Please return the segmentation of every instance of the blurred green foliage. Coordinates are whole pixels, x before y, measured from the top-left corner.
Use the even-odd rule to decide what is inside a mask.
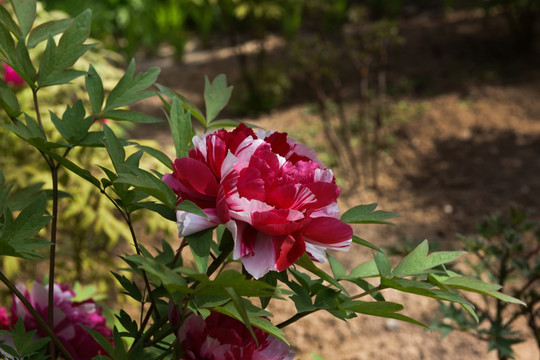
[[[523,332],[516,329],[516,322],[524,319],[540,351],[540,222],[532,220],[525,211],[511,208],[507,214],[487,216],[477,227],[477,233],[472,236],[459,235],[458,239],[464,244],[466,249],[472,256],[465,263],[471,276],[502,284],[505,293],[522,299],[528,307],[516,308],[508,307],[506,303],[498,299],[485,299],[481,302],[474,302],[475,308],[480,320],[479,324],[470,320],[463,311],[452,304],[440,303],[441,315],[431,328],[439,330],[445,335],[454,330],[470,331],[478,338],[488,343],[488,350],[496,350],[499,360],[514,358],[514,345],[525,341],[527,336]]]
[[[61,260],[58,264],[59,271],[58,280],[70,283],[77,281],[101,283],[102,291],[109,286],[101,282],[109,277],[107,268],[117,261],[109,255],[112,248],[119,245],[118,241],[129,236],[129,229],[119,217],[112,203],[105,201],[99,191],[89,183],[73,173],[60,171],[59,184],[63,197],[59,202],[61,220],[64,225],[59,234],[58,255]],[[0,166],[8,183],[14,183],[9,199],[13,209],[20,209],[27,204],[20,201],[51,187],[51,177],[49,171],[40,154],[27,143],[22,141],[5,127],[0,126],[0,154]],[[50,111],[61,114],[68,104],[74,103],[76,99],[85,98],[86,91],[84,78],[78,78],[67,87],[48,87],[40,90],[40,110],[45,130],[49,139],[53,141],[64,141],[59,135],[50,119]],[[123,74],[122,70],[113,64],[121,62],[122,58],[116,53],[101,47],[95,47],[79,59],[76,68],[87,69],[90,64],[103,76],[104,89],[110,90]],[[81,168],[91,168],[97,163],[104,164],[108,163],[108,155],[104,149],[95,147],[79,147],[71,150],[71,156]],[[42,277],[42,269],[29,262],[22,262],[15,258],[2,257],[2,271],[9,276],[24,273],[31,279]],[[22,111],[29,112],[33,111],[32,90],[28,87],[14,87]],[[65,14],[59,11],[47,12],[38,4],[36,24],[66,18]],[[125,134],[129,129],[129,124],[105,120],[118,133]],[[93,131],[102,130],[104,124],[96,119],[89,130]],[[3,111],[0,115],[0,123],[7,124],[11,121]],[[37,53],[43,51],[45,44],[41,44],[35,49]],[[85,102],[86,108],[90,108],[90,104]],[[104,265],[96,268],[95,263]],[[92,268],[91,272],[83,270]]]

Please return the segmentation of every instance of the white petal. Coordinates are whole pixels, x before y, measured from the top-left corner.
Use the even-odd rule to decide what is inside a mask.
[[[247,272],[251,274],[256,280],[263,276],[269,271],[277,269],[275,264],[276,260],[272,241],[272,237],[259,231],[254,246],[254,251],[253,255],[247,255],[242,258],[242,262]]]
[[[219,218],[217,216],[216,209],[205,209],[203,210],[208,217],[208,219],[198,215],[179,210],[177,212],[177,221],[179,237],[184,237],[198,232],[220,224]]]

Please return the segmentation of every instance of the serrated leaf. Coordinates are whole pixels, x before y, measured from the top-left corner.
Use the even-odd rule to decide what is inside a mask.
[[[436,252],[428,255],[429,247],[427,240],[425,240],[420,244],[404,258],[402,260],[392,271],[392,275],[398,277],[402,277],[422,274],[431,269],[437,266],[450,262],[466,253],[462,251],[454,251]]]
[[[90,101],[92,107],[92,111],[96,114],[100,112],[103,104],[104,98],[104,90],[102,81],[99,75],[96,71],[94,67],[90,64],[86,77],[85,82]]]
[[[28,48],[33,48],[39,43],[46,40],[50,37],[53,37],[65,31],[72,23],[74,19],[60,19],[46,22],[38,26],[31,31],[27,44]]]
[[[118,281],[121,284],[125,291],[121,292],[131,297],[135,300],[139,302],[142,301],[143,297],[141,292],[136,284],[125,277],[125,276],[112,272],[113,275]]]
[[[12,1],[12,3],[20,28],[22,35],[22,37],[26,37],[32,27],[34,21],[36,17],[36,0],[15,0],[17,1]]]
[[[154,84],[160,71],[158,68],[151,68],[145,72],[134,76],[135,70],[135,61],[132,59],[124,75],[117,84],[108,96],[104,111],[112,110],[121,107],[126,106],[138,101],[156,94],[156,91],[143,91]]]
[[[208,261],[210,253],[210,249],[214,228],[210,228],[185,237],[194,257],[197,267],[200,273],[206,273],[208,268]]]
[[[206,118],[207,124],[210,124],[224,107],[228,104],[232,91],[233,87],[226,84],[226,76],[223,74],[219,74],[211,83],[206,76],[205,79],[205,83],[204,96],[206,111]]]
[[[383,224],[394,225],[394,224],[385,220],[392,218],[399,217],[400,215],[395,213],[379,210],[374,211],[378,203],[373,203],[368,205],[360,205],[352,208],[347,211],[341,216],[341,220],[346,223],[367,224]]]

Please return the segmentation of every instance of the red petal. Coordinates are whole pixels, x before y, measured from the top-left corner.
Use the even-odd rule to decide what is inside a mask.
[[[302,221],[293,221],[289,220],[290,210],[281,210],[277,209],[272,211],[256,212],[252,212],[252,226],[258,230],[272,236],[288,235],[302,227]]]
[[[318,209],[326,206],[336,201],[340,193],[340,187],[332,183],[318,182],[313,183],[305,185],[307,186],[315,196],[316,202],[306,205],[306,208],[313,209]]]
[[[330,244],[339,243],[351,239],[353,234],[352,227],[345,223],[335,218],[329,217],[319,217],[317,218],[313,218],[300,230],[305,237],[322,244]]]
[[[241,196],[251,200],[254,199],[262,201],[265,201],[265,189],[264,182],[261,178],[261,174],[259,170],[255,168],[251,167],[247,167],[241,171],[238,180],[238,191]]]
[[[282,271],[286,269],[297,261],[305,252],[305,244],[301,234],[296,233],[296,234],[281,237],[277,237],[273,238],[274,247],[274,251],[276,255],[276,268],[278,271]]]
[[[207,166],[199,161],[186,157],[182,158],[176,159],[174,165],[175,174],[178,180],[189,189],[201,194],[203,194],[207,196],[216,197],[218,189],[218,184],[215,177]]]

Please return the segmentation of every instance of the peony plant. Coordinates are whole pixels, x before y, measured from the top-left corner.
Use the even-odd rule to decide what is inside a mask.
[[[17,283],[26,279],[10,278],[0,271],[0,280],[14,297],[11,315],[0,309],[0,348],[7,357],[33,359],[179,359],[293,359],[291,348],[281,329],[317,311],[326,311],[344,321],[363,315],[392,318],[424,326],[429,326],[402,313],[403,305],[385,300],[383,290],[391,289],[458,304],[478,321],[473,307],[463,292],[472,292],[519,304],[523,302],[499,292],[500,286],[465,277],[444,266],[464,254],[460,251],[430,253],[425,241],[394,266],[382,249],[354,235],[351,224],[388,224],[394,213],[376,210],[376,204],[358,205],[340,214],[336,201],[340,193],[333,174],[318,158],[316,152],[282,133],[252,128],[236,121],[217,118],[227,104],[232,90],[223,74],[205,82],[205,112],[171,90],[155,83],[160,69],[153,68],[136,75],[134,60],[111,91],[105,91],[102,78],[94,68],[78,69],[76,60],[95,45],[87,43],[92,13],[85,11],[77,17],[35,25],[36,1],[20,0],[0,4],[0,55],[32,91],[33,111],[23,111],[13,85],[0,79],[0,105],[4,111],[1,121],[6,136],[16,136],[40,154],[52,177],[49,184],[19,201],[0,171],[0,256],[34,261],[44,258],[48,266],[48,277],[43,283],[35,282],[30,292]],[[123,254],[124,269],[110,269],[127,301],[138,303],[129,310],[111,309],[114,317],[106,322],[94,300],[76,302],[68,285],[57,284],[57,240],[63,217],[58,199],[68,202],[79,195],[76,189],[60,189],[59,180],[63,173],[75,174],[99,190],[104,199],[111,202],[130,230],[134,254]],[[174,162],[161,150],[118,137],[108,124],[113,121],[150,122],[156,119],[124,108],[132,103],[157,94],[162,99],[176,152]],[[84,75],[88,97],[67,104],[64,113],[42,117],[39,109],[41,89],[54,86],[70,87],[70,81]],[[138,239],[134,215],[158,213],[164,223],[177,222],[179,238],[163,239],[161,248],[150,252]],[[108,154],[110,162],[83,169],[71,155],[72,148],[99,148]],[[351,246],[361,246],[373,255],[372,259],[348,270],[331,254],[332,250],[347,251]],[[296,314],[279,323],[273,323],[268,303],[287,300],[295,304]],[[45,122],[55,128],[60,141],[49,138],[43,127]],[[140,167],[142,156],[153,159],[154,169]],[[108,119],[98,131],[90,127],[98,119]],[[331,273],[322,270],[316,263],[329,262]],[[193,123],[198,122],[204,133],[196,135]],[[192,262],[187,260],[186,247],[191,253]]]

